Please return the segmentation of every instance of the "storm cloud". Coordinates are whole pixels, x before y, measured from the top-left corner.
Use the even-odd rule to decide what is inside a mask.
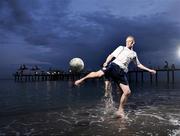
[[[104,0],[102,4],[96,0],[89,2],[89,6],[80,0],[76,1],[66,0],[33,0],[29,1],[21,0],[2,0],[0,3],[0,45],[1,63],[0,67],[4,67],[12,65],[16,66],[23,63],[28,64],[36,64],[56,67],[67,70],[69,61],[74,57],[79,57],[84,60],[86,69],[97,69],[104,61],[108,54],[112,52],[118,45],[124,45],[125,37],[132,34],[136,39],[136,44],[134,48],[137,52],[140,60],[147,65],[150,61],[154,66],[162,65],[165,59],[174,63],[179,63],[175,53],[180,42],[180,21],[176,18],[180,15],[174,13],[173,9],[178,2],[176,0],[172,1],[167,0],[168,4],[164,3],[163,8],[161,2],[148,2],[144,0],[141,0],[141,4],[132,2],[129,6],[127,2],[120,2],[122,8],[118,10],[117,1],[110,4],[108,0]],[[126,8],[130,8],[131,9],[126,11]]]

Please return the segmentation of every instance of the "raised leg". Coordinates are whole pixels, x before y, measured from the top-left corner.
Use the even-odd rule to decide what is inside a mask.
[[[76,80],[74,84],[78,86],[79,85],[84,81],[87,79],[93,78],[97,78],[98,76],[98,78],[103,76],[104,74],[105,73],[101,70],[94,72],[90,72],[89,74],[82,78],[78,80]]]

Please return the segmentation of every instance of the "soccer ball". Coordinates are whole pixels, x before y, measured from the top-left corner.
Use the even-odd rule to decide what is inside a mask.
[[[70,67],[70,70],[73,72],[79,72],[83,70],[84,68],[84,63],[82,59],[80,58],[75,58],[71,59],[69,63]]]

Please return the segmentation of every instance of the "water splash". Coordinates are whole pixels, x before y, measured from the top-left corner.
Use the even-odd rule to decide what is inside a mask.
[[[112,95],[109,97],[103,98],[104,105],[104,109],[103,110],[104,114],[109,114],[115,111],[116,107],[115,109],[115,105],[113,100]]]

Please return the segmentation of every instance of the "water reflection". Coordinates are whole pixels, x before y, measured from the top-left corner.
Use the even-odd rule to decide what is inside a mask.
[[[45,82],[20,84],[18,83],[15,84],[11,82],[1,84],[0,93],[1,102],[0,105],[1,109],[0,114],[0,135],[74,135],[126,135],[180,135],[180,93],[178,88],[164,88],[146,86],[132,87],[132,94],[128,101],[125,109],[126,115],[126,119],[120,119],[114,118],[114,113],[119,102],[119,94],[115,93],[115,87],[113,87],[113,93],[108,97],[104,97],[104,83],[87,82],[86,84],[78,88],[72,86],[73,82],[62,82],[58,81],[56,82],[49,81]],[[13,86],[8,89],[7,86]]]

